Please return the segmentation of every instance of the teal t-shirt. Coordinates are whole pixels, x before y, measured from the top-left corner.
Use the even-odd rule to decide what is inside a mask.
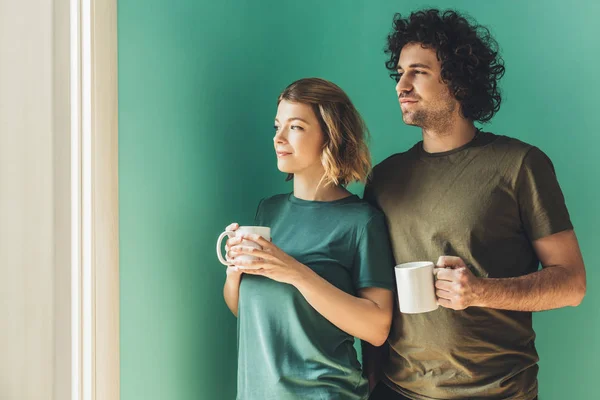
[[[238,324],[238,400],[286,400],[290,399],[359,400],[368,398],[368,386],[354,348],[354,338],[338,328],[317,312],[294,286],[253,275],[243,275],[239,293]],[[388,234],[383,214],[355,195],[331,202],[308,201],[299,199],[290,193],[263,199],[259,205],[255,220],[256,225],[271,227],[271,236],[274,244],[338,288],[354,296],[359,289],[371,287],[394,290],[393,259]]]

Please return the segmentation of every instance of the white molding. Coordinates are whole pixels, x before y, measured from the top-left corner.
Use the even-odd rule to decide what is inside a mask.
[[[82,289],[81,285],[82,263],[81,252],[82,248],[81,237],[81,156],[81,91],[80,64],[81,60],[80,29],[80,4],[78,0],[70,0],[70,77],[71,131],[71,266],[71,318],[72,322],[71,339],[71,372],[72,383],[71,400],[83,400],[82,391],[83,372],[82,359],[83,336],[81,326]]]
[[[45,400],[52,399],[56,372],[56,334],[59,327],[56,317],[55,266],[56,245],[54,152],[53,37],[53,3],[45,0],[11,1],[0,1],[0,400]],[[61,315],[61,321],[68,334],[70,315]],[[60,298],[64,308],[69,308],[69,299]],[[71,344],[68,339],[61,343],[63,349]],[[68,285],[70,273],[65,276]],[[68,366],[61,371],[69,373]]]
[[[118,201],[118,82],[117,53],[117,0],[98,0],[93,2],[92,17],[92,106],[93,158],[92,171],[94,184],[92,202],[94,206],[92,215],[94,227],[93,234],[94,253],[93,258],[95,286],[94,290],[95,324],[95,392],[97,400],[118,400],[120,395],[119,306],[119,224]]]
[[[70,0],[71,36],[71,106],[72,225],[72,400],[118,400],[120,391],[119,340],[119,271],[118,230],[118,168],[117,79],[116,0]]]
[[[72,358],[73,352],[72,339],[76,337],[72,331],[72,248],[72,222],[71,164],[71,125],[72,113],[71,109],[70,58],[71,53],[69,0],[54,0],[52,17],[53,25],[53,102],[52,106],[53,120],[53,157],[54,227],[54,374],[53,400],[71,399],[72,389]]]
[[[117,143],[117,79],[116,0],[62,0],[0,1],[0,399],[38,400],[119,400],[119,301]]]

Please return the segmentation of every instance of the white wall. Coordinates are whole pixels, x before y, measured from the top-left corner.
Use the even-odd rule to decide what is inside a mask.
[[[68,399],[70,387],[70,276],[69,177],[68,56],[68,0],[0,0],[0,400],[23,400]],[[60,46],[53,45],[57,39],[62,39]]]

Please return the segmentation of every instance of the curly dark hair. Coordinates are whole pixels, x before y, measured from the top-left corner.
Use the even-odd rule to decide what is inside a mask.
[[[498,82],[505,72],[504,62],[499,53],[499,47],[487,28],[472,21],[467,17],[452,10],[441,12],[435,8],[413,12],[408,18],[404,18],[398,13],[394,14],[393,31],[388,35],[385,53],[390,55],[386,65],[386,69],[396,72],[401,50],[408,43],[419,43],[426,48],[434,49],[441,64],[441,78],[448,86],[454,97],[460,102],[462,114],[465,118],[483,123],[490,121],[496,112],[500,109],[501,95]],[[389,74],[394,80],[395,74]]]

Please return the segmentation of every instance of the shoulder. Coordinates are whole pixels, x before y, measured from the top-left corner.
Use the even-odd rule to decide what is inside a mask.
[[[496,139],[492,143],[494,149],[501,152],[501,153],[513,155],[514,157],[523,159],[528,158],[548,158],[546,154],[539,148],[531,144],[516,138],[502,135],[495,135]]]
[[[289,193],[285,194],[278,194],[271,196],[266,197],[261,199],[259,203],[257,208],[257,212],[262,212],[266,210],[269,211],[278,209],[284,206],[288,201]]]
[[[364,227],[372,225],[379,226],[385,223],[385,214],[365,200],[363,199],[358,199],[357,201],[347,205],[348,207],[344,212],[345,218],[349,217],[354,220],[357,227]]]
[[[532,149],[536,147],[517,138],[501,135],[496,135],[496,139],[492,143],[495,148],[499,149],[524,156]]]
[[[418,142],[409,149],[403,152],[396,153],[389,156],[374,167],[372,171],[385,171],[392,168],[398,164],[412,159],[416,156],[418,156],[419,149],[423,142]]]
[[[539,148],[533,145],[512,137],[504,136],[499,135],[493,143],[493,150],[501,157],[506,158],[511,161],[515,168],[519,170],[528,166],[545,165],[552,165],[550,158]]]
[[[369,180],[371,184],[381,180],[390,175],[395,175],[396,171],[404,164],[412,161],[418,158],[419,146],[420,148],[422,142],[419,142],[406,151],[393,154],[377,164],[372,170]]]
[[[262,199],[261,199],[260,203],[263,205],[267,205],[278,204],[287,202],[290,195],[290,193],[281,193],[283,194],[278,194],[266,197]]]

